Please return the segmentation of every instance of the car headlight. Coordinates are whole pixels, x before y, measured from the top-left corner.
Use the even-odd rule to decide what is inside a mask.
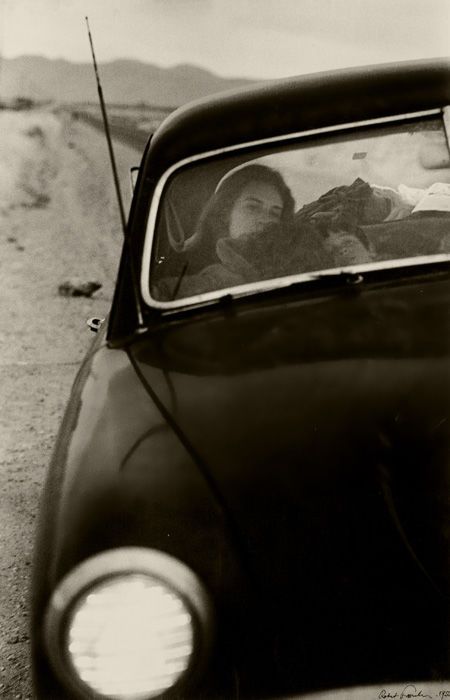
[[[50,601],[45,620],[45,638],[48,655],[60,680],[80,698],[115,698],[125,700],[145,700],[159,697],[170,689],[190,683],[197,675],[210,645],[212,614],[207,593],[194,573],[179,561],[161,552],[140,548],[122,548],[101,553],[85,561],[69,573],[59,584]]]

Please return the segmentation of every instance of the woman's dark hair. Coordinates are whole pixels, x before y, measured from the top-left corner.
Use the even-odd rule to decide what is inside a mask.
[[[237,199],[247,185],[251,182],[262,182],[272,186],[280,193],[282,204],[281,226],[289,226],[293,220],[295,202],[290,190],[280,173],[265,165],[258,163],[251,163],[227,174],[220,182],[214,193],[200,216],[196,233],[187,240],[185,246],[186,252],[194,253],[201,258],[201,267],[210,263],[215,259],[215,252],[216,244],[219,239],[227,236],[230,214]]]

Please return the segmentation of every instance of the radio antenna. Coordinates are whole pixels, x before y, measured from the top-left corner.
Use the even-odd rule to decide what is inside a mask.
[[[125,214],[116,164],[111,137],[105,103],[97,65],[93,42],[89,24],[88,16],[85,17],[92,56],[100,104],[109,153],[120,214],[122,229],[125,241],[128,242]],[[135,297],[139,324],[142,325],[143,321],[140,302],[134,262],[131,247],[129,245],[132,284]]]
[[[93,43],[89,25],[88,17],[85,16],[88,34],[91,50],[98,91],[99,98],[103,120],[109,152],[113,174],[116,191],[119,206],[122,228],[125,237],[126,235],[126,221],[117,170],[111,138],[102,88],[99,76]]]

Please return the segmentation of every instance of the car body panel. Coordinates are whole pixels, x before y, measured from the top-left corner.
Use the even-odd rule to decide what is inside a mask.
[[[449,543],[439,534],[445,518],[445,476],[450,434],[448,419],[450,380],[448,361],[449,322],[447,305],[450,280],[422,280],[405,284],[297,302],[280,301],[271,308],[232,309],[207,320],[179,324],[133,346],[132,352],[147,384],[154,386],[154,342],[158,348],[158,361],[169,375],[173,390],[172,402],[159,395],[204,463],[208,466],[240,533],[252,581],[264,604],[268,634],[283,650],[279,672],[284,681],[311,683],[319,672],[331,682],[372,682],[378,672],[393,679],[429,673],[446,633],[444,592],[446,579],[444,552]],[[400,644],[405,651],[403,667],[394,651]],[[339,649],[353,660],[347,671]],[[309,600],[306,614],[296,597]],[[326,669],[322,668],[325,647],[330,653]],[[409,488],[403,492],[404,479],[409,477]],[[326,630],[316,623],[326,619]]]
[[[352,123],[439,108],[447,104],[449,95],[448,62],[443,59],[426,61],[389,64],[322,73],[273,81],[199,100],[178,110],[168,117],[153,138],[147,156],[152,163],[152,174],[155,179],[172,165],[186,158],[213,150],[280,136]]]
[[[117,547],[140,546],[162,550],[184,561],[200,573],[208,588],[215,591],[217,600],[229,600],[244,590],[244,583],[228,538],[226,518],[189,454],[163,418],[138,379],[125,351],[108,349],[104,344],[83,365],[78,382],[78,391],[74,392],[61,428],[60,439],[49,469],[37,538],[35,569],[36,583],[33,589],[33,610],[39,610],[60,580],[79,562],[102,551]],[[43,697],[58,697],[63,691],[48,671],[48,663],[42,655],[42,622],[35,621],[33,644],[38,658],[40,692]],[[205,559],[204,553],[209,551],[215,555]],[[222,569],[227,571],[226,579],[222,575]]]

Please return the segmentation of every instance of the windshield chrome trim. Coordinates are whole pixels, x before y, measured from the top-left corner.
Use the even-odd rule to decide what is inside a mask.
[[[331,134],[352,129],[393,123],[433,116],[440,116],[445,120],[445,108],[434,108],[429,110],[353,122],[297,132],[232,145],[194,155],[178,161],[167,169],[159,179],[153,192],[144,242],[141,271],[141,293],[145,304],[151,308],[165,311],[198,305],[208,304],[229,294],[233,296],[241,296],[278,287],[285,287],[295,282],[307,281],[317,279],[318,273],[331,274],[334,270],[337,274],[341,272],[361,272],[373,269],[389,269],[395,267],[405,267],[411,265],[411,261],[423,260],[423,256],[415,258],[401,259],[402,264],[397,261],[385,261],[368,265],[318,270],[316,274],[308,273],[231,287],[204,294],[181,298],[173,301],[163,302],[153,299],[150,293],[150,269],[151,253],[155,232],[157,215],[161,198],[168,179],[178,170],[190,164],[216,156],[256,147],[285,142],[295,139],[306,138],[317,135]],[[434,258],[450,259],[447,255],[441,256],[426,256],[427,262]],[[447,130],[448,123],[443,126]],[[385,264],[393,262],[397,264]]]
[[[350,266],[345,266],[308,272],[260,281],[232,287],[227,287],[210,292],[167,302],[152,300],[152,306],[162,311],[177,311],[185,307],[202,306],[221,302],[225,297],[240,298],[258,293],[287,288],[300,283],[320,280],[334,276],[337,278],[341,275],[346,274],[361,276],[365,273],[380,270],[399,269],[409,267],[420,267],[445,262],[450,262],[450,254],[436,254],[425,256],[419,256],[389,261],[374,262]]]
[[[450,151],[450,106],[445,106],[442,110],[444,127],[447,143],[449,149]]]

